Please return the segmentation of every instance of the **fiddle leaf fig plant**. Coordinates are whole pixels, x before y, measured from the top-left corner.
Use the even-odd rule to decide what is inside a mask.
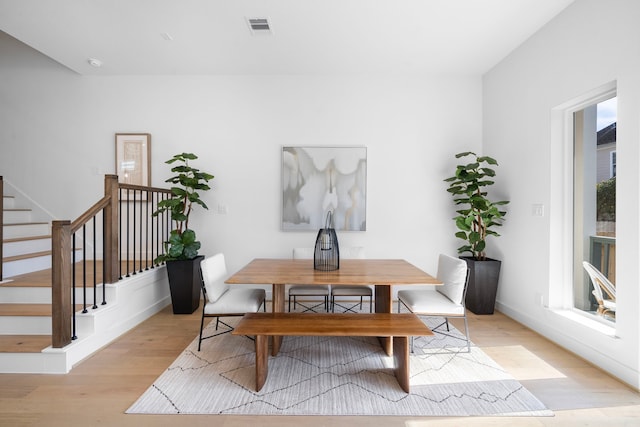
[[[170,164],[179,163],[171,168],[176,175],[164,181],[173,184],[171,191],[171,196],[167,199],[158,202],[157,208],[152,215],[156,216],[168,210],[176,227],[170,232],[169,240],[164,243],[164,254],[159,255],[153,262],[157,263],[175,260],[182,260],[195,259],[202,244],[196,240],[196,233],[189,228],[189,218],[194,208],[198,205],[205,209],[209,208],[202,200],[198,191],[206,191],[211,189],[208,183],[214,176],[191,166],[188,162],[199,158],[193,153],[182,153],[175,155],[165,163]]]
[[[507,212],[499,209],[510,201],[500,201],[492,202],[487,196],[487,188],[494,184],[495,170],[489,166],[498,166],[497,160],[487,156],[478,156],[472,152],[463,152],[455,155],[456,159],[472,156],[471,162],[457,165],[455,175],[444,180],[449,183],[448,192],[452,194],[455,204],[461,208],[456,211],[458,215],[454,218],[458,230],[454,236],[466,242],[458,248],[458,254],[470,253],[475,260],[486,260],[486,240],[488,236],[501,236],[491,228],[501,226]]]

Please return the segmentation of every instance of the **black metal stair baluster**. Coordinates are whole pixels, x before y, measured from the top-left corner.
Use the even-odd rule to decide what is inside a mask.
[[[83,275],[82,279],[83,283],[83,308],[82,313],[87,313],[87,300],[86,277],[86,222],[82,227],[82,232],[83,246],[82,251],[83,255],[82,264],[82,271]]]
[[[146,235],[145,244],[145,271],[149,270],[148,260],[149,256],[149,204],[150,192],[146,189],[146,203],[145,226],[145,237]]]
[[[122,240],[123,227],[122,223],[123,219],[122,208],[122,199],[123,199],[122,195],[123,189],[119,187],[118,213],[119,219],[119,228],[118,232],[119,236],[118,246],[119,244],[118,253],[118,260],[119,276],[119,280],[122,280],[123,277],[122,272]],[[104,236],[104,231],[103,234]]]
[[[97,274],[96,243],[96,215],[93,218],[93,305],[92,309],[97,309]]]
[[[140,212],[139,221],[140,219],[139,227],[140,231],[139,236],[140,237],[139,242],[139,247],[140,253],[139,260],[139,273],[142,273],[144,271],[143,268],[143,205],[142,207],[143,199],[143,194],[144,194],[142,190],[140,190]]]
[[[76,314],[75,310],[76,302],[76,270],[75,266],[76,262],[76,234],[74,231],[72,238],[72,263],[71,267],[72,269],[72,310],[72,340],[77,339],[76,330]]]
[[[136,205],[137,190],[133,190],[133,214],[132,218],[133,228],[132,234],[133,238],[132,244],[133,250],[133,263],[132,267],[133,275],[137,275],[136,268],[136,231],[136,224],[137,220],[136,211]]]
[[[127,273],[125,277],[130,277],[129,269],[130,261],[129,241],[130,219],[130,202],[129,198],[130,194],[130,190],[127,189],[127,195],[126,212],[127,216],[126,221],[126,261],[127,259],[126,268]]]
[[[106,274],[106,263],[104,262],[104,258],[106,251],[106,227],[104,226],[106,214],[106,210],[103,208],[102,215],[103,213],[102,242],[102,251],[103,255],[102,268],[102,301],[101,305],[106,305],[106,286],[105,282]]]
[[[151,251],[151,260],[150,258],[151,264],[151,269],[155,268],[154,258],[155,260],[154,251],[154,218],[155,217],[151,216],[149,218],[151,223],[150,226],[151,233],[150,235],[151,245],[150,243]],[[150,194],[151,200],[151,206],[152,212],[155,211],[155,206],[154,202],[156,193],[152,191]]]

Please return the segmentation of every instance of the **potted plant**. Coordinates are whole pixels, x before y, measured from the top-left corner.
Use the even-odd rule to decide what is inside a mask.
[[[471,162],[457,165],[454,176],[443,180],[449,183],[448,192],[452,194],[455,203],[458,207],[455,223],[457,228],[456,237],[466,242],[457,249],[459,254],[470,254],[470,256],[459,256],[466,261],[470,271],[469,284],[466,299],[466,307],[476,314],[492,314],[494,311],[501,261],[486,257],[486,239],[490,236],[500,236],[492,228],[501,226],[506,212],[499,209],[510,202],[506,201],[491,201],[487,195],[487,188],[494,184],[495,171],[490,166],[498,165],[496,160],[487,156],[478,156],[472,152],[463,152],[455,155],[456,159],[472,156]]]
[[[176,175],[164,181],[173,184],[170,197],[159,202],[153,216],[157,216],[165,211],[169,211],[175,227],[170,231],[169,240],[164,242],[164,253],[155,258],[154,263],[166,263],[174,314],[192,314],[199,306],[201,289],[200,262],[204,257],[197,254],[202,244],[196,239],[196,233],[189,226],[189,218],[194,208],[198,205],[205,209],[209,209],[201,199],[198,191],[205,191],[210,189],[208,182],[215,177],[191,166],[188,161],[199,158],[191,153],[180,153],[164,163],[170,164],[179,163],[170,169]]]

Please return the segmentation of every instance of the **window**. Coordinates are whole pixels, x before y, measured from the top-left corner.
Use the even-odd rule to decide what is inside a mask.
[[[610,154],[610,177],[616,177],[616,151],[612,151]]]
[[[616,179],[616,146],[617,106],[615,94],[609,94],[593,100],[573,112],[573,264],[574,268],[573,293],[573,307],[607,321],[615,321],[615,308],[611,310],[611,304],[603,301],[611,298],[603,289],[594,289],[594,284],[584,269],[582,261],[588,261],[615,285],[616,233],[615,209]]]

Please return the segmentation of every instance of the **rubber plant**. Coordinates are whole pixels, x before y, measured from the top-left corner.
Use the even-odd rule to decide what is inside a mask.
[[[194,208],[198,205],[205,209],[209,209],[200,197],[200,191],[210,190],[208,183],[214,176],[191,166],[189,162],[198,158],[194,153],[183,153],[175,155],[164,163],[171,164],[177,163],[170,171],[176,174],[164,182],[173,184],[170,198],[159,201],[153,217],[169,210],[175,227],[170,233],[168,241],[164,242],[164,254],[159,255],[153,262],[157,263],[178,260],[187,260],[196,258],[201,245],[196,239],[196,233],[189,228],[189,218]]]
[[[498,166],[498,162],[493,158],[486,156],[478,156],[473,152],[464,152],[454,155],[458,159],[472,156],[472,162],[456,165],[455,175],[444,180],[449,183],[448,192],[452,194],[455,203],[459,208],[454,218],[457,229],[455,236],[466,242],[458,248],[458,254],[470,253],[473,259],[482,261],[486,259],[486,240],[488,236],[501,236],[491,228],[502,225],[506,212],[499,209],[510,202],[506,201],[491,201],[487,195],[487,188],[494,184],[495,170],[490,166]]]

